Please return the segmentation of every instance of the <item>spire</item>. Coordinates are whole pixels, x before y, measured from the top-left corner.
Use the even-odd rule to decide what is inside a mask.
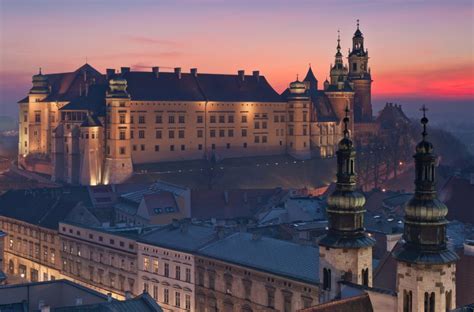
[[[43,68],[39,67],[39,75],[42,75],[42,69]]]
[[[349,138],[348,124],[349,122],[349,113],[350,111],[348,105],[347,105],[345,109],[345,116],[343,120],[344,124],[344,130],[343,135],[344,133],[344,138]]]
[[[359,19],[357,19],[357,30],[359,30]]]
[[[435,167],[437,157],[433,152],[433,145],[426,140],[427,133],[426,128],[428,121],[426,114],[427,109],[424,105],[421,109],[423,116],[419,121],[423,126],[422,139],[416,147],[416,152],[414,156],[415,162],[415,194],[408,202],[405,207],[405,223],[403,236],[405,243],[399,252],[394,255],[399,260],[411,263],[440,264],[452,262],[457,260],[457,255],[447,248],[446,226],[448,222],[445,218],[448,212],[448,207],[437,198],[436,188]]]
[[[340,31],[338,28],[338,36],[337,43],[338,41],[337,48],[337,49],[339,53],[341,49],[340,42]]]

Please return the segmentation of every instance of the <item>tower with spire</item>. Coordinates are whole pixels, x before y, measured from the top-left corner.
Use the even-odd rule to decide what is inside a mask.
[[[372,286],[372,247],[376,242],[366,234],[364,226],[365,199],[364,195],[356,190],[356,179],[355,162],[356,152],[349,134],[349,107],[346,107],[345,112],[343,137],[338,145],[337,158],[337,179],[336,190],[329,196],[327,213],[329,222],[327,233],[319,242],[319,252],[320,256],[319,269],[319,275],[323,285],[321,301],[332,300],[340,294],[339,280],[343,280],[366,286]]]
[[[349,69],[348,78],[353,84],[355,94],[354,105],[354,114],[355,122],[368,122],[372,121],[371,90],[371,84],[372,82],[370,70],[368,66],[368,59],[369,61],[368,51],[364,46],[364,38],[359,26],[359,20],[357,20],[357,27],[352,40],[352,50],[349,50],[348,63],[349,61]]]
[[[433,151],[433,145],[426,139],[428,119],[425,114],[427,110],[423,105],[421,122],[423,129],[421,142],[416,146],[415,161],[415,193],[405,206],[405,221],[402,247],[394,253],[397,261],[398,312],[424,311],[433,312],[449,311],[455,307],[456,300],[455,277],[457,254],[448,248],[447,243],[446,229],[448,208],[437,198],[435,169],[436,157]]]

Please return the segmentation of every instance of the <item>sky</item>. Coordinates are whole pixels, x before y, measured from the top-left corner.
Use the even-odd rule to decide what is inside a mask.
[[[310,63],[321,85],[328,75],[330,64],[334,62],[338,28],[341,33],[342,51],[346,57],[358,18],[370,56],[369,64],[373,79],[373,101],[376,109],[388,101],[402,104],[414,113],[422,103],[435,106],[438,112],[458,113],[461,108],[474,114],[474,1],[362,0],[305,1],[261,0],[113,0],[0,0],[0,115],[16,115],[17,101],[25,96],[31,86],[31,77],[41,66],[44,73],[66,72],[72,71],[87,62],[100,71],[125,66],[147,71],[154,65],[166,71],[179,66],[185,71],[197,66],[198,72],[221,73],[236,73],[239,69],[260,71],[279,93],[297,76],[304,77]]]

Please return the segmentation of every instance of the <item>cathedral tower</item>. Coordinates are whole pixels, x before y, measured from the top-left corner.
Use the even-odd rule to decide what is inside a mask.
[[[372,286],[372,247],[376,242],[366,235],[364,225],[364,210],[365,199],[364,195],[356,190],[355,158],[356,154],[353,143],[349,137],[349,108],[345,107],[346,116],[343,120],[345,126],[343,139],[339,142],[337,154],[337,179],[336,190],[329,196],[327,213],[329,222],[327,234],[319,241],[319,250],[320,258],[319,267],[320,277],[323,283],[322,301],[330,300],[339,295],[340,291],[338,281],[343,280],[366,286]]]
[[[371,85],[372,81],[370,71],[368,67],[368,50],[364,48],[364,38],[362,33],[359,28],[359,20],[357,20],[357,29],[353,37],[353,44],[352,48],[349,52],[348,61],[349,59],[349,71],[348,78],[353,84],[355,94],[354,105],[354,114],[355,122],[370,122],[372,119],[371,92]]]
[[[308,159],[311,157],[310,142],[310,103],[310,96],[307,88],[304,82],[300,82],[298,79],[290,84],[287,113],[288,111],[287,136],[287,148],[289,154],[298,159]]]
[[[115,76],[109,80],[109,89],[106,95],[106,116],[105,127],[106,131],[105,158],[105,168],[103,184],[116,184],[121,183],[133,174],[133,169],[131,155],[131,146],[130,127],[131,123],[130,102],[130,96],[127,90],[127,80],[120,76]]]
[[[415,161],[415,194],[405,207],[404,242],[402,248],[394,254],[397,261],[397,277],[398,311],[403,312],[421,311],[430,312],[442,312],[454,309],[456,301],[455,274],[457,255],[447,247],[446,227],[447,223],[445,217],[448,211],[447,207],[437,198],[436,187],[435,167],[436,157],[433,153],[433,145],[426,140],[427,133],[426,128],[428,121],[425,115],[426,110],[423,106],[423,117],[421,121],[423,126],[422,141],[417,145],[414,157]]]

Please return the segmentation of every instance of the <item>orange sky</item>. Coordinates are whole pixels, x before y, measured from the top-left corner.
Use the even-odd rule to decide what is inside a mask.
[[[233,73],[240,69],[250,72],[257,69],[267,77],[277,91],[281,91],[299,74],[304,75],[310,62],[321,84],[328,75],[329,66],[334,60],[337,30],[341,30],[342,51],[346,56],[355,27],[355,19],[360,18],[370,58],[369,65],[372,69],[374,99],[389,98],[402,103],[404,98],[439,99],[474,101],[473,12],[473,1],[405,1],[397,0],[323,1],[245,0],[235,1],[213,0],[114,1],[96,0],[67,1],[53,0],[36,1],[20,0],[5,0],[0,2],[0,114],[11,114],[16,112],[16,100],[24,96],[31,84],[31,77],[41,65],[45,73],[74,70],[85,62],[86,57],[91,65],[102,71],[110,67],[131,66],[141,70],[149,70],[150,66],[191,68],[196,66],[200,72]]]

